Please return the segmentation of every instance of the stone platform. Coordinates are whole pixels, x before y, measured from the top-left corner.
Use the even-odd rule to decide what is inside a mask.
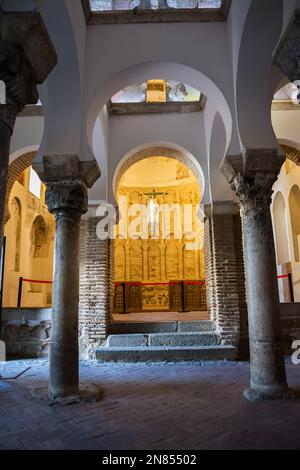
[[[185,321],[154,323],[120,323],[111,325],[114,331],[120,333],[110,335],[105,345],[96,349],[96,359],[105,362],[159,362],[164,361],[168,362],[187,361],[222,360],[235,360],[237,352],[235,347],[228,345],[225,346],[220,344],[220,338],[216,330],[214,322],[208,321]]]

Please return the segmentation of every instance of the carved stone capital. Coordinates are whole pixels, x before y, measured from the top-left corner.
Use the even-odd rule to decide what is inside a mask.
[[[87,189],[91,187],[100,175],[100,171],[96,161],[80,161],[76,155],[53,155],[51,156],[45,156],[42,163],[34,163],[33,166],[41,178],[45,183],[47,188],[46,195],[46,201],[50,212],[55,213],[68,211],[72,211],[81,214],[85,213],[88,208],[88,204]]]
[[[41,180],[48,184],[55,182],[67,182],[76,180],[78,181],[82,181],[87,188],[92,187],[95,182],[101,175],[100,169],[96,160],[84,161],[80,160],[77,155],[48,155],[43,157],[43,162],[33,162],[32,166],[38,174]]]
[[[285,156],[279,156],[276,149],[259,149],[251,150],[247,149],[241,156],[226,156],[221,166],[221,170],[237,196],[243,213],[249,215],[270,211],[270,207],[273,189],[272,188],[277,178],[281,168],[285,160]]]
[[[18,13],[4,12],[0,7],[0,20],[1,24],[0,33],[0,79],[6,84],[6,103],[0,106],[0,120],[12,131],[14,126],[16,115],[28,104],[36,104],[38,97],[37,84],[43,83],[57,62],[57,57],[51,41],[40,15],[35,12]]]
[[[6,99],[5,104],[1,104],[0,109],[0,120],[9,128],[12,134],[17,114],[22,111],[26,104],[38,102],[38,94],[30,66],[23,54],[22,50],[0,39],[0,79],[6,84]]]
[[[46,201],[49,211],[55,215],[57,215],[71,212],[78,217],[86,212],[88,208],[87,188],[81,181],[70,181],[69,183],[63,182],[49,183],[47,186],[46,197]]]

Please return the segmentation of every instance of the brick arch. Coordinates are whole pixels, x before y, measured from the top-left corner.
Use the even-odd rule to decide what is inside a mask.
[[[36,155],[36,152],[29,152],[22,155],[17,158],[9,165],[7,185],[6,198],[5,208],[4,225],[7,223],[10,217],[9,209],[8,205],[10,194],[12,190],[14,184],[19,177],[32,163]]]
[[[204,176],[200,165],[194,157],[176,149],[164,146],[156,146],[143,149],[129,155],[122,160],[116,169],[113,181],[113,192],[116,199],[118,188],[123,177],[129,168],[136,163],[144,159],[151,157],[166,157],[174,159],[180,162],[190,169],[196,178],[203,197],[204,191],[204,184],[205,186]]]
[[[284,144],[280,144],[281,147],[285,153],[286,158],[292,161],[297,165],[300,166],[300,150],[297,149],[289,145]]]

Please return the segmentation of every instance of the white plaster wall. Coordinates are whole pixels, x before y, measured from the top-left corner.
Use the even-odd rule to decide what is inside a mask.
[[[239,130],[242,142],[245,148],[276,148],[277,144],[270,118],[270,112],[273,95],[282,76],[273,65],[273,54],[282,30],[283,18],[283,0],[252,0],[245,25],[239,54],[236,90],[237,115],[239,124]],[[272,20],[269,19],[272,10]]]
[[[229,46],[232,65],[234,82],[234,88],[236,88],[236,84],[235,82],[237,75],[238,63],[240,47],[242,39],[243,32],[247,16],[252,0],[232,0],[228,17],[227,24]]]
[[[98,163],[101,170],[101,176],[91,189],[89,191],[89,203],[91,204],[97,201],[106,201],[108,196],[107,194],[108,188],[108,177],[107,166],[109,155],[109,118],[106,106],[105,106],[96,121],[93,134],[93,146],[95,157]]]
[[[226,153],[226,144],[225,146],[226,137],[224,125],[220,116],[217,112],[213,122],[209,153],[209,177],[208,179],[210,187],[210,201],[232,201],[234,194],[224,176],[220,170],[221,163]]]
[[[293,110],[273,110],[271,114],[272,118],[272,122],[273,128],[277,138],[280,142],[294,147],[300,149],[300,107],[298,107]]]
[[[205,143],[204,126],[204,118],[203,113],[169,113],[171,114],[114,116],[110,117],[109,148],[109,169],[108,173],[109,191],[109,198],[110,202],[114,201],[112,189],[112,182],[115,170],[120,160],[129,152],[136,147],[146,144],[150,147],[157,143],[167,143],[176,145],[184,148],[196,158],[202,168],[207,183],[208,179],[207,156]],[[207,190],[203,199],[210,198]]]
[[[71,22],[73,27],[75,44],[76,44],[80,75],[81,77],[81,92],[83,96],[85,92],[84,90],[85,84],[85,63],[86,41],[86,30],[87,26],[86,23],[86,19],[82,7],[81,2],[72,0],[67,0],[66,3],[70,17]]]
[[[27,149],[33,147],[39,148],[43,136],[44,130],[44,124],[45,120],[43,116],[23,116],[17,118],[11,142],[10,154],[11,156],[10,163],[18,156],[22,153],[26,153],[26,151],[31,151]]]
[[[37,161],[42,160],[43,155],[52,154],[60,155],[76,154],[80,156],[80,149],[83,113],[83,102],[85,91],[85,65],[84,61],[85,49],[85,32],[86,28],[83,18],[83,14],[78,1],[68,0],[44,0],[36,2],[38,9],[43,19],[58,56],[58,63],[48,77],[47,81],[43,87],[43,104],[46,118],[45,133],[37,157]]]
[[[206,77],[206,81],[212,81],[208,98],[214,102],[216,109],[222,106],[221,100],[212,89],[218,87],[231,107],[234,104],[230,60],[230,56],[228,48],[226,23],[220,22],[207,23],[150,24],[110,25],[94,26],[87,29],[86,84],[86,113],[88,117],[90,105],[93,113],[97,113],[110,97],[122,87],[140,81],[140,76],[131,73],[130,82],[126,70],[130,75],[130,68],[144,63],[144,70],[151,69],[151,64],[158,63],[166,63],[170,65],[160,77],[167,79],[178,79],[195,86],[195,78],[192,71],[199,71]],[[179,76],[180,72],[171,65],[174,64],[190,67],[190,71],[187,70]],[[226,120],[226,126],[229,122],[230,132],[228,146],[231,139],[231,112]],[[241,149],[236,140],[230,144],[237,149],[236,154]],[[123,83],[115,80],[116,75],[123,73]],[[206,93],[207,89],[201,89],[201,83],[197,83],[195,87]],[[148,76],[143,78],[158,78],[156,72],[155,76]],[[210,88],[206,82],[205,88]],[[88,122],[88,127],[94,123]]]

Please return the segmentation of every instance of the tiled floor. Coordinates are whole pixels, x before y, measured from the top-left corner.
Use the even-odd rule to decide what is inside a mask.
[[[101,450],[166,449],[300,449],[300,401],[278,402],[254,404],[246,401],[241,395],[249,380],[249,365],[244,363],[164,364],[98,364],[94,362],[81,363],[81,376],[84,383],[91,382],[101,384],[105,391],[104,399],[96,404],[50,405],[46,402],[31,398],[30,390],[47,384],[48,366],[47,361],[15,361],[0,366],[0,373],[4,376],[13,375],[30,365],[31,369],[16,380],[0,380],[0,449],[96,449]],[[300,366],[287,365],[290,385],[300,389]]]

